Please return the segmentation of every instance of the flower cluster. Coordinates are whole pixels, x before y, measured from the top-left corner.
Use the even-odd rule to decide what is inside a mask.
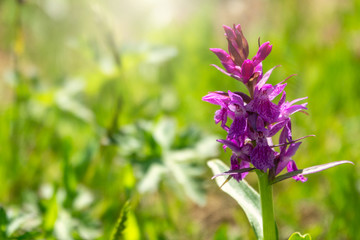
[[[285,82],[288,78],[275,85],[268,84],[267,81],[275,67],[263,74],[262,66],[262,62],[270,53],[272,49],[272,45],[268,42],[263,43],[259,48],[256,54],[252,59],[248,59],[249,51],[248,43],[242,32],[240,24],[232,27],[224,26],[226,36],[228,43],[228,52],[217,48],[209,49],[219,57],[224,69],[214,65],[212,65],[225,74],[245,84],[249,92],[248,95],[241,92],[222,92],[220,91],[212,92],[203,97],[204,101],[220,106],[220,109],[216,111],[214,119],[216,124],[221,123],[221,126],[227,133],[226,139],[219,139],[218,142],[222,143],[224,147],[232,150],[231,163],[231,168],[230,170],[232,177],[239,181],[245,177],[250,170],[257,169],[267,172],[268,170],[270,175],[274,177],[287,167],[287,172],[298,171],[295,162],[291,159],[301,144],[300,139],[292,140],[291,121],[290,116],[296,112],[306,110],[307,103],[297,104],[296,103],[307,98],[296,99],[290,102],[286,101]],[[279,140],[279,144],[274,145],[271,138],[280,131]],[[301,175],[297,175],[292,178],[303,182],[307,179]],[[280,97],[279,101],[275,104],[274,99],[278,96]]]

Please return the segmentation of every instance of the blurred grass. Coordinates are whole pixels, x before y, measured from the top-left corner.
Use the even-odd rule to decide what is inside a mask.
[[[359,165],[360,104],[358,79],[360,75],[360,1],[269,1],[265,0],[247,1],[110,1],[97,2],[81,1],[2,0],[0,4],[0,92],[2,99],[0,106],[0,137],[1,141],[0,162],[0,202],[6,212],[6,235],[26,239],[101,239],[110,237],[124,203],[131,200],[125,239],[224,239],[255,239],[242,212],[234,202],[217,189],[204,160],[219,154],[206,150],[214,148],[213,134],[223,136],[221,129],[213,124],[213,112],[217,108],[201,101],[201,97],[210,91],[245,90],[238,82],[225,76],[209,65],[219,61],[207,48],[214,47],[227,48],[221,24],[241,23],[249,42],[251,54],[255,54],[258,36],[274,45],[272,53],[264,63],[265,70],[279,64],[283,66],[275,70],[269,81],[276,83],[293,73],[299,74],[288,81],[287,94],[289,99],[308,96],[309,116],[299,114],[293,117],[294,136],[314,134],[318,137],[305,140],[295,158],[299,167],[346,159],[355,161],[356,167],[343,166],[314,175],[304,184],[287,181],[275,186],[275,209],[281,235],[284,239],[295,231],[308,232],[316,239],[359,239],[357,232],[359,217]],[[198,193],[207,197],[207,205],[199,206],[191,200]],[[147,175],[152,187],[145,191],[139,191],[140,184]],[[177,119],[169,130],[166,125],[169,119]],[[227,161],[229,155],[221,153],[222,160]],[[250,175],[249,182],[256,184]]]

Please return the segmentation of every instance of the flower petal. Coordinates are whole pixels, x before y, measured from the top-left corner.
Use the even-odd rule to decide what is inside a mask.
[[[270,53],[272,49],[272,44],[271,46],[269,42],[264,42],[259,48],[257,53],[254,57],[253,59],[255,67],[258,63],[259,63],[263,61]]]
[[[250,157],[251,161],[251,162],[256,168],[261,170],[266,171],[266,169],[272,168],[274,166],[274,162],[275,156],[274,151],[268,146],[257,145],[253,150],[253,151]]]
[[[231,160],[231,169],[229,170],[233,170],[248,169],[250,167],[250,163],[242,160],[237,157],[238,156],[232,155]],[[246,177],[246,176],[248,173],[248,171],[244,171],[246,172],[241,172],[231,176],[236,180],[239,181]],[[240,163],[239,161],[240,159]]]
[[[245,60],[242,65],[241,68],[241,74],[244,79],[244,83],[246,83],[250,78],[253,75],[254,71],[254,66],[252,61],[250,60]]]
[[[294,161],[292,160],[288,162],[287,167],[288,172],[290,172],[297,171],[298,169]],[[308,179],[301,174],[299,174],[294,176],[293,175],[293,179],[295,179],[297,181],[306,182],[307,180]]]
[[[216,105],[222,105],[222,103],[225,103],[229,101],[229,97],[227,93],[221,91],[218,91],[214,92],[210,92],[202,98],[202,100]]]
[[[264,74],[259,82],[257,83],[256,88],[261,89],[264,84],[266,83],[270,76],[272,72],[275,68],[279,67],[280,66],[276,66],[272,68]]]

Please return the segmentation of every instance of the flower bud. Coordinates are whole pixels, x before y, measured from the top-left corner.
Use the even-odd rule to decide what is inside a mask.
[[[269,42],[265,42],[260,46],[258,51],[256,55],[255,55],[253,59],[254,63],[254,66],[258,65],[261,62],[269,55],[272,49],[272,44],[271,46]]]
[[[253,74],[254,70],[253,62],[250,60],[245,60],[242,65],[241,68],[241,73],[244,80],[243,82],[245,83],[250,79]]]

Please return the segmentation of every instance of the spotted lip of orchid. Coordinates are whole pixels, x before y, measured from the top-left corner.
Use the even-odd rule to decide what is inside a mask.
[[[271,52],[272,46],[268,41],[260,45],[256,54],[252,59],[248,59],[249,51],[248,42],[244,36],[240,25],[235,25],[232,27],[224,26],[225,34],[228,44],[228,52],[222,49],[216,48],[209,49],[216,54],[225,69],[213,65],[226,75],[234,78],[242,82],[249,89],[249,94],[229,91],[225,92],[218,91],[209,93],[202,100],[217,105],[221,108],[215,112],[214,120],[216,124],[221,123],[221,127],[227,132],[226,139],[217,140],[224,145],[224,149],[229,148],[232,152],[231,161],[231,167],[228,174],[238,181],[242,180],[250,170],[258,169],[264,172],[269,171],[274,176],[278,175],[284,169],[290,171],[298,171],[296,164],[292,158],[295,154],[301,143],[296,140],[292,140],[291,125],[291,119],[290,117],[293,113],[306,110],[306,103],[296,105],[295,103],[306,98],[297,99],[290,102],[285,101],[286,96],[285,89],[287,83],[284,83],[287,79],[275,85],[268,84],[267,82],[276,66],[263,75],[262,63],[268,56]],[[272,137],[281,131],[279,144],[275,146],[272,142]],[[293,178],[296,180],[304,181],[307,179],[300,175]],[[282,93],[280,100],[277,103],[273,100]]]

